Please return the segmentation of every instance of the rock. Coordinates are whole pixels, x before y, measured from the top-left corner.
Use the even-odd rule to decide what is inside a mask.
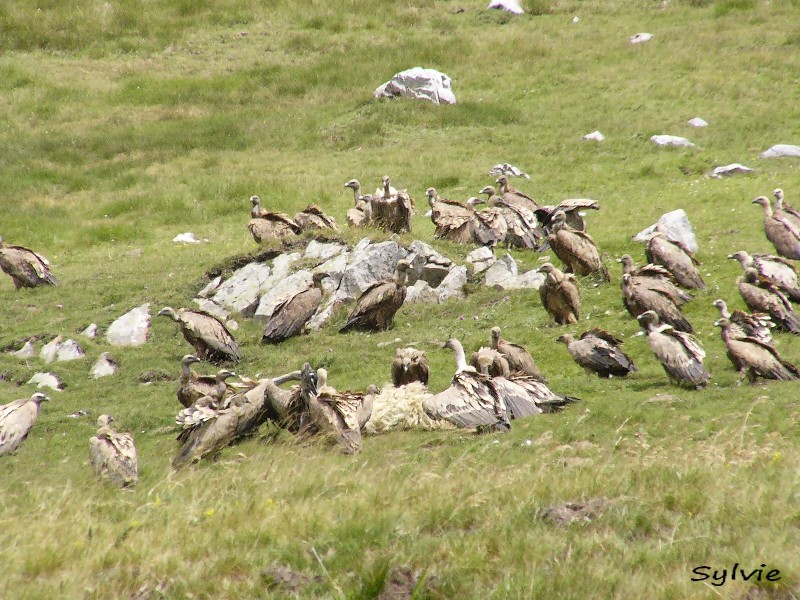
[[[596,130],[587,134],[582,137],[583,140],[587,140],[601,142],[605,140],[605,136],[598,130]]]
[[[263,263],[254,262],[248,264],[234,272],[232,276],[220,285],[212,299],[215,304],[234,312],[244,312],[256,305],[260,296],[269,289],[270,277],[273,273],[269,266]]]
[[[88,409],[81,409],[77,411],[68,415],[67,416],[74,419],[81,418],[90,414]]]
[[[435,70],[417,67],[394,74],[391,80],[378,87],[373,93],[376,98],[404,96],[416,99],[428,100],[438,105],[439,103],[456,104],[456,99],[451,88],[451,79],[445,74]]]
[[[96,337],[98,332],[98,328],[97,324],[92,323],[78,334],[93,340]]]
[[[109,352],[103,352],[101,355],[92,367],[90,373],[96,379],[115,374],[118,370],[118,363],[110,357]]]
[[[503,164],[498,164],[491,168],[487,175],[494,177],[498,177],[502,175],[519,177],[523,177],[530,180],[530,176],[516,167],[508,163],[501,163]]]
[[[69,339],[59,344],[56,355],[56,361],[69,361],[82,358],[86,355],[75,340]]]
[[[212,300],[201,298],[194,298],[193,302],[197,305],[199,309],[223,320],[227,319],[230,314],[230,311],[218,305]]]
[[[428,263],[425,257],[416,253],[411,253],[405,259],[411,264],[407,272],[407,284],[412,285],[420,279],[423,270]]]
[[[334,298],[330,297],[327,301],[307,323],[306,328],[310,331],[315,331],[320,329],[331,317],[336,307],[336,303]]]
[[[448,267],[432,263],[427,263],[423,269],[420,279],[428,283],[432,287],[438,287],[448,274],[450,269]]]
[[[773,146],[761,154],[761,158],[788,157],[800,157],[800,146],[787,144],[779,144]]]
[[[363,239],[351,253],[350,263],[343,274],[336,293],[336,301],[349,300],[356,298],[371,285],[377,281],[390,278],[394,273],[397,262],[407,256],[408,252],[392,240],[379,243],[362,245]]]
[[[237,321],[230,319],[225,321],[225,326],[231,331],[235,331],[239,329],[239,326]]]
[[[175,243],[201,243],[201,241],[196,238],[193,233],[189,232],[185,232],[187,233],[182,233],[177,235],[172,241]],[[207,239],[202,241],[208,241]]]
[[[298,252],[294,252],[289,254],[280,254],[273,259],[272,276],[273,279],[279,279],[288,275],[291,270],[291,265],[301,259],[302,255]]]
[[[149,302],[142,305],[131,310],[114,321],[108,329],[106,333],[106,338],[111,345],[118,346],[140,346],[146,342],[147,333],[150,325]]]
[[[688,125],[689,124],[695,127],[706,127],[708,126],[708,122],[703,119],[699,117],[695,117],[688,121]]]
[[[665,232],[670,239],[680,242],[691,252],[695,252],[699,249],[687,214],[682,208],[665,214],[660,217],[657,223],[641,231],[633,237],[633,241],[648,242],[657,225]]]
[[[629,40],[631,44],[637,44],[646,42],[653,38],[653,34],[643,32],[641,33],[637,33],[630,37]]]
[[[534,269],[519,275],[512,280],[513,287],[504,289],[534,289],[538,290],[541,286],[545,279],[545,275]]]
[[[407,293],[405,303],[411,304],[416,303],[437,303],[439,300],[439,291],[433,288],[425,281],[420,279],[413,285],[407,287]]]
[[[479,273],[487,269],[496,262],[492,249],[484,246],[482,246],[468,253],[466,260],[472,265],[474,273]]]
[[[738,163],[733,163],[728,165],[716,167],[709,176],[713,178],[718,178],[730,176],[743,173],[750,173],[754,172],[752,169]]]
[[[63,339],[63,336],[57,336],[52,340],[48,343],[43,346],[40,352],[40,358],[46,363],[51,363],[55,361],[58,350],[61,343]]]
[[[685,147],[692,147],[696,145],[684,137],[663,134],[665,135],[654,135],[649,139],[656,144],[662,146]]]
[[[258,306],[254,314],[254,318],[261,320],[266,320],[271,316],[278,302],[281,301],[286,294],[299,291],[309,286],[312,282],[312,273],[304,269],[290,275],[280,280],[266,293],[260,298]]]
[[[57,375],[50,373],[41,373],[41,372],[33,375],[27,384],[33,384],[37,385],[37,388],[49,388],[58,391],[62,391],[61,382]]]
[[[334,243],[322,243],[315,240],[311,240],[306,248],[303,257],[307,259],[319,259],[326,260],[334,257],[346,250],[346,247],[342,245]]]
[[[350,256],[350,252],[344,252],[320,264],[312,270],[312,273],[322,272],[328,274],[327,278],[323,279],[322,286],[325,293],[331,293],[335,292],[341,282],[342,276],[347,267]]]
[[[578,23],[580,20],[581,19],[577,16],[574,16],[572,20],[572,23]]]
[[[222,280],[222,276],[218,276],[213,279],[203,288],[198,292],[197,296],[201,298],[207,298],[217,290],[221,284]]]
[[[18,358],[25,359],[34,357],[36,354],[35,348],[33,344],[33,339],[29,339],[19,350],[9,353]]]
[[[520,4],[519,0],[490,0],[487,9],[497,9],[502,10],[519,15],[524,14],[524,11]]]
[[[504,289],[504,283],[516,277],[518,273],[518,268],[515,260],[509,254],[505,254],[502,258],[496,261],[487,269],[484,282],[486,286]]]
[[[448,266],[452,264],[451,260],[441,254],[428,244],[419,240],[414,240],[409,246],[408,250],[413,253],[423,256],[427,262],[433,262],[437,264]]]
[[[443,302],[448,299],[453,297],[458,298],[462,298],[466,296],[463,290],[463,288],[467,281],[467,268],[461,264],[453,267],[443,281],[437,288],[439,303]]]

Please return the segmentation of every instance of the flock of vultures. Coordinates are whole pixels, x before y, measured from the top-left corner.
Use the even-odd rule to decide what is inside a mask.
[[[349,454],[362,449],[361,431],[380,404],[394,401],[373,385],[363,392],[338,391],[328,383],[326,371],[304,364],[300,370],[275,378],[231,380],[236,375],[224,367],[213,375],[199,375],[190,366],[203,360],[227,367],[243,358],[237,341],[222,321],[203,311],[165,307],[158,314],[174,320],[196,353],[183,356],[177,397],[183,407],[177,416],[179,448],[172,462],[174,469],[215,455],[223,448],[255,432],[267,420],[301,437],[324,436],[335,441]],[[584,278],[598,284],[612,280],[595,241],[586,231],[585,210],[600,208],[596,202],[583,199],[567,200],[556,206],[544,206],[512,187],[503,175],[492,185],[464,203],[440,197],[434,187],[426,190],[436,238],[492,247],[504,245],[538,251],[550,248],[562,265],[545,263],[539,269],[546,277],[538,292],[543,306],[558,326],[580,321],[580,286]],[[455,354],[456,370],[448,388],[436,394],[427,391],[428,362],[424,352],[414,348],[398,348],[391,369],[393,389],[419,389],[421,401],[407,405],[430,422],[483,431],[509,430],[512,419],[560,410],[578,399],[552,392],[528,350],[502,338],[499,326],[490,330],[490,344],[467,356],[460,342],[453,337],[444,345]],[[772,330],[800,335],[800,318],[791,304],[800,301],[800,282],[792,260],[800,260],[800,214],[784,203],[782,190],[774,190],[775,204],[763,195],[752,202],[763,207],[765,232],[777,255],[738,253],[730,255],[744,269],[737,288],[751,312],[729,311],[724,299],[713,302],[721,313],[717,322],[729,358],[742,377],[784,380],[800,379],[798,368],[781,358],[773,343]],[[703,350],[681,308],[693,297],[686,291],[706,289],[693,253],[658,227],[645,247],[647,264],[637,267],[629,254],[622,257],[621,299],[631,316],[639,322],[653,352],[673,384],[699,390],[709,382]],[[372,195],[363,195],[357,179],[344,184],[354,193],[354,206],[346,212],[347,225],[396,232],[410,231],[415,205],[407,190],[395,190],[387,176]],[[405,301],[408,262],[400,259],[392,278],[376,282],[364,290],[341,330],[384,331],[392,326],[393,318]],[[582,368],[601,377],[624,377],[637,369],[614,334],[596,327],[578,336],[561,335],[558,339]],[[113,430],[110,415],[100,416],[98,433],[90,440],[90,459],[97,473],[121,485],[134,484],[138,475],[137,456],[131,435]],[[322,302],[324,273],[318,273],[307,288],[286,294],[264,326],[262,343],[275,344],[300,333]],[[254,195],[248,229],[256,242],[298,235],[306,229],[337,229],[334,219],[312,204],[293,218],[263,209],[260,198]],[[7,244],[0,238],[0,268],[13,279],[16,288],[59,284],[44,257],[27,248]],[[39,393],[0,407],[0,456],[17,451],[32,427],[46,395]],[[288,390],[279,386],[289,381],[300,381]]]

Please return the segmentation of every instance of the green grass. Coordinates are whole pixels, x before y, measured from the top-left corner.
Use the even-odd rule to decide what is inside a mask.
[[[405,566],[438,579],[419,598],[745,598],[751,585],[737,579],[719,587],[691,581],[694,566],[779,568],[783,579],[760,597],[797,598],[800,581],[798,489],[800,383],[740,386],[713,324],[717,296],[741,308],[734,282],[740,267],[724,257],[737,249],[769,251],[752,198],[782,186],[792,204],[800,184],[797,160],[761,160],[758,154],[775,143],[800,143],[800,108],[796,88],[800,18],[797,1],[528,1],[522,18],[483,10],[484,2],[337,0],[331,2],[135,1],[109,3],[44,0],[0,5],[0,221],[3,237],[50,257],[62,287],[15,292],[9,278],[0,278],[0,349],[17,348],[30,337],[74,336],[92,321],[105,328],[121,313],[139,304],[186,306],[215,269],[255,250],[246,226],[250,194],[259,193],[266,206],[292,214],[314,201],[342,222],[352,197],[341,185],[355,176],[370,190],[385,173],[422,203],[427,186],[463,200],[491,182],[485,171],[498,162],[511,162],[532,174],[518,186],[544,202],[585,196],[600,200],[602,210],[589,216],[589,231],[611,260],[629,252],[641,263],[644,249],[629,238],[670,209],[685,208],[694,224],[709,288],[685,309],[707,351],[712,384],[701,393],[672,388],[621,304],[616,264],[611,285],[582,287],[585,322],[569,328],[550,327],[536,293],[487,290],[474,285],[464,301],[402,307],[392,331],[372,335],[335,333],[344,309],[320,332],[263,348],[258,324],[237,318],[245,359],[236,369],[247,375],[284,373],[307,361],[326,367],[336,388],[357,389],[388,380],[394,338],[425,348],[431,363],[431,390],[447,387],[454,361],[440,343],[454,334],[470,348],[487,341],[489,327],[500,324],[507,338],[530,347],[555,390],[584,399],[565,413],[517,422],[509,435],[476,437],[462,432],[408,432],[368,438],[361,455],[347,458],[318,445],[297,445],[288,435],[252,440],[222,452],[220,459],[168,476],[174,446],[175,381],[138,383],[151,368],[173,373],[188,348],[172,322],[154,318],[148,343],[139,349],[110,349],[105,342],[80,340],[89,358],[50,366],[0,354],[0,404],[33,393],[23,382],[48,366],[65,380],[17,455],[0,460],[0,598],[125,598],[146,586],[152,598],[289,597],[295,592],[275,581],[274,566],[288,566],[299,579],[299,597],[375,598],[394,569]],[[119,491],[94,480],[86,444],[102,411],[136,435],[141,481],[134,491]],[[597,325],[621,335],[640,370],[627,381],[587,378],[554,338]],[[373,100],[372,91],[397,71],[417,65],[438,68],[452,77],[457,106]],[[545,507],[599,497],[610,501],[594,520],[561,527],[541,518]],[[89,364],[106,349],[123,365],[117,377],[89,380]],[[733,162],[756,168],[756,174],[723,180],[704,178],[713,167]],[[648,139],[658,133],[687,136],[698,145],[688,150],[656,148]],[[180,248],[169,241],[184,230],[209,239],[208,244]],[[800,362],[800,342],[780,335],[779,348],[787,359]],[[432,242],[433,224],[417,215],[412,238]],[[467,248],[437,242],[440,250],[462,263]],[[627,38],[640,30],[655,34],[647,44],[631,46]],[[513,252],[525,270],[538,265],[538,256]],[[597,128],[608,137],[601,145],[579,139]],[[710,121],[705,130],[685,124],[694,115]],[[67,418],[80,408],[91,410],[91,418]],[[363,233],[343,232],[354,244]]]

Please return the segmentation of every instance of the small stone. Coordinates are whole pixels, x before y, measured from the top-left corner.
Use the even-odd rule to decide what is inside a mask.
[[[779,144],[773,146],[761,154],[761,158],[788,157],[800,157],[800,146],[787,144]]]
[[[30,339],[18,350],[10,353],[18,358],[25,359],[34,357],[36,354],[35,348],[33,344],[33,339]]]
[[[716,167],[712,172],[710,176],[713,178],[717,178],[726,177],[738,174],[755,172],[752,169],[738,163],[733,163],[728,165]]]
[[[643,32],[641,33],[637,33],[630,37],[629,40],[631,44],[638,44],[646,42],[653,38],[653,34]]]
[[[678,136],[668,135],[665,134],[661,135],[654,135],[649,139],[657,145],[663,146],[682,147],[692,147],[696,145],[686,138]]]
[[[111,358],[108,352],[103,352],[91,368],[91,375],[96,379],[115,374],[118,370],[118,362]]]
[[[189,232],[182,233],[175,236],[172,241],[175,243],[192,243],[190,244],[200,243],[201,241],[196,238],[193,233]]]
[[[56,355],[58,351],[60,345],[63,339],[63,336],[57,336],[52,340],[48,343],[43,346],[40,352],[40,358],[46,363],[52,363],[56,359]]]
[[[217,290],[221,284],[222,280],[222,276],[218,276],[213,279],[205,286],[198,292],[197,296],[201,298],[207,298]]]
[[[41,372],[33,375],[27,384],[33,384],[37,385],[37,388],[49,388],[58,391],[62,391],[60,379],[53,373],[41,373]]]
[[[56,355],[56,361],[67,361],[76,360],[84,357],[86,355],[75,340],[69,339],[59,344]]]
[[[598,130],[596,130],[587,134],[582,137],[583,140],[587,140],[601,142],[605,140],[605,136]]]
[[[98,332],[98,327],[96,323],[92,323],[78,334],[87,338],[92,339],[96,337]]]
[[[520,170],[520,169],[509,163],[501,163],[503,164],[498,164],[491,168],[488,174],[489,176],[498,177],[502,175],[518,177],[523,177],[530,180],[530,175]]]
[[[574,16],[572,20],[572,23],[578,23],[580,20],[581,19],[577,16]]]
[[[688,125],[689,124],[695,127],[706,127],[708,126],[708,122],[703,119],[699,117],[695,117],[688,121]]]
[[[524,11],[520,4],[519,0],[490,0],[487,9],[497,9],[519,15],[524,14]]]
[[[439,296],[438,301],[440,303],[452,297],[461,298],[466,297],[463,288],[467,281],[467,268],[462,265],[453,267],[437,289]]]
[[[80,418],[86,416],[90,414],[88,410],[86,409],[82,409],[80,410],[75,412],[68,415],[67,416],[74,419]]]

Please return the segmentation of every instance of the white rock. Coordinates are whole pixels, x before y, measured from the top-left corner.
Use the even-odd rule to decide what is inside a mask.
[[[462,265],[457,265],[452,268],[445,279],[436,289],[438,293],[438,299],[439,303],[443,302],[448,299],[453,297],[462,299],[465,295],[463,288],[467,281],[467,268]]]
[[[216,304],[213,300],[202,298],[194,298],[193,302],[197,305],[199,309],[223,320],[227,319],[230,315],[230,311],[227,309]]]
[[[518,273],[518,268],[515,260],[509,254],[505,254],[502,258],[496,261],[486,272],[484,281],[486,286],[504,288],[504,283],[516,277]]]
[[[408,250],[412,253],[418,254],[424,257],[427,261],[446,266],[452,265],[452,261],[441,254],[428,244],[419,240],[414,240],[409,246]]]
[[[97,324],[93,323],[80,332],[80,336],[81,335],[87,338],[92,339],[96,337],[98,332],[98,328]]]
[[[312,282],[312,273],[304,269],[283,278],[272,287],[260,298],[259,303],[254,315],[254,319],[265,320],[271,317],[278,302],[282,300],[284,296],[289,293],[299,291],[309,286]]]
[[[328,299],[312,318],[307,323],[306,328],[311,331],[319,330],[331,317],[337,304],[333,296],[328,298]]]
[[[272,273],[271,276],[274,279],[279,279],[284,277],[290,273],[292,264],[303,258],[299,251],[287,254],[280,254],[273,259]]]
[[[33,375],[27,384],[33,384],[37,385],[37,388],[49,388],[58,391],[62,391],[60,379],[53,373],[44,373],[40,372]]]
[[[685,147],[692,147],[696,145],[686,138],[678,136],[668,135],[664,134],[662,135],[654,135],[649,139],[656,144],[662,146]]]
[[[631,44],[637,44],[649,41],[653,36],[653,34],[643,32],[641,33],[637,33],[630,37],[629,40]]]
[[[269,266],[264,263],[253,262],[242,267],[235,272],[225,281],[218,288],[212,299],[215,304],[231,311],[236,312],[246,311],[257,304],[259,296],[269,289],[269,283],[272,272]]]
[[[670,239],[681,242],[690,251],[694,253],[698,251],[698,245],[686,212],[682,208],[665,214],[660,217],[657,223],[641,231],[633,237],[633,241],[648,242],[657,225]]]
[[[398,261],[407,257],[408,252],[391,239],[384,242],[362,246],[360,241],[351,254],[349,264],[343,274],[335,296],[336,301],[342,301],[354,299],[375,282],[392,277]]]
[[[605,136],[598,130],[596,130],[581,137],[583,140],[587,140],[601,142],[605,140]]]
[[[198,292],[197,296],[201,298],[208,298],[212,294],[218,289],[222,282],[222,276],[218,276],[213,279],[204,287]]]
[[[536,270],[531,270],[524,273],[520,274],[509,282],[512,285],[503,289],[539,289],[546,278],[544,274],[539,272]]]
[[[779,144],[773,146],[761,154],[761,158],[786,157],[800,157],[800,146],[787,144]]]
[[[426,281],[420,279],[413,285],[407,287],[407,293],[405,303],[411,304],[416,303],[437,303],[439,300],[439,292],[431,287]]]
[[[110,358],[109,352],[103,352],[91,368],[91,375],[96,379],[107,376],[114,375],[118,370],[117,362]]]
[[[733,163],[728,165],[716,167],[711,173],[711,177],[718,178],[744,173],[752,173],[754,170],[739,163]]]
[[[706,127],[708,126],[708,122],[703,119],[699,117],[695,117],[688,121],[688,125],[689,124],[695,127]]]
[[[373,94],[376,98],[401,96],[431,101],[438,105],[439,103],[456,104],[456,99],[451,88],[451,79],[445,74],[435,70],[417,67],[394,74],[391,80],[378,87]]]
[[[519,0],[490,0],[487,9],[496,9],[503,10],[515,14],[524,14],[524,11],[520,4]]]
[[[33,344],[33,340],[29,339],[19,350],[9,353],[18,358],[25,359],[34,357],[36,354],[35,348]]]
[[[56,355],[63,338],[62,336],[57,336],[52,340],[48,343],[43,346],[40,352],[40,358],[46,363],[52,363],[56,359]]]
[[[56,361],[69,361],[82,358],[86,355],[75,340],[69,339],[59,344],[56,355]]]
[[[189,232],[185,232],[177,235],[172,241],[175,243],[201,243],[201,241],[196,238],[193,233]]]
[[[580,20],[581,19],[577,16],[574,16],[572,20],[572,23],[578,23]]]
[[[503,164],[498,164],[491,168],[487,175],[498,177],[502,175],[519,177],[523,177],[530,180],[530,176],[513,165],[509,163],[501,163]]]
[[[473,266],[473,272],[478,273],[490,267],[496,261],[492,249],[485,246],[482,246],[468,253],[466,260],[469,263]]]
[[[231,331],[235,331],[239,329],[239,326],[237,321],[230,319],[225,321],[225,326]]]
[[[303,256],[307,259],[318,259],[327,260],[340,254],[347,249],[342,245],[334,243],[323,243],[315,240],[311,240],[306,248]]]
[[[324,262],[313,269],[312,273],[320,272],[329,275],[322,282],[322,287],[325,293],[330,293],[335,291],[339,286],[343,274],[347,267],[350,256],[350,252],[344,252]]]
[[[113,322],[106,333],[106,337],[110,344],[117,346],[139,346],[145,343],[150,324],[149,303],[146,303],[133,309],[120,317]]]

